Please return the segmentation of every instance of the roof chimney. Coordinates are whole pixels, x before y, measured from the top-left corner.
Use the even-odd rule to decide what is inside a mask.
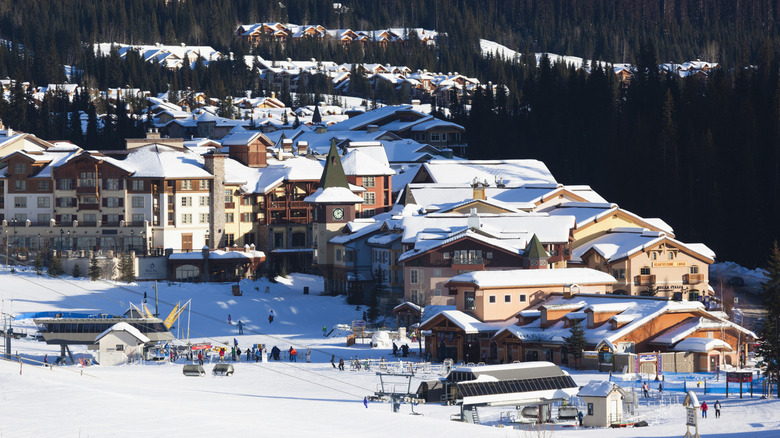
[[[475,177],[472,183],[473,193],[473,200],[485,200],[486,198],[485,190],[487,186],[487,182],[481,182]]]
[[[323,126],[317,126],[315,132],[318,134],[325,134],[327,131],[327,127]]]
[[[306,141],[298,141],[297,144],[297,151],[299,156],[302,156],[307,154],[308,148],[308,142]]]
[[[282,142],[282,150],[285,152],[292,152],[293,144],[293,140],[291,139],[283,139]]]
[[[469,215],[467,224],[469,229],[475,229],[477,230],[481,228],[480,219],[477,213],[477,209],[475,208],[471,208],[470,211],[470,215]]]
[[[369,133],[373,133],[379,130],[379,126],[377,125],[371,124],[366,127],[366,132]]]

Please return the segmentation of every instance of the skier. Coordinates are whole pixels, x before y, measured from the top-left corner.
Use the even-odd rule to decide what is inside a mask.
[[[701,406],[702,414],[702,418],[707,418],[707,411],[708,407],[707,406],[706,401],[704,402],[702,402]]]
[[[323,335],[323,337],[327,337],[327,327],[324,325],[322,329]]]
[[[714,406],[716,418],[719,418],[720,416],[721,405],[720,404],[718,400],[717,399],[714,405]]]
[[[647,383],[648,382],[644,382],[642,386],[644,397],[647,398],[649,397],[649,387]]]
[[[231,325],[232,325],[232,319],[230,314],[229,313],[227,320],[228,318],[228,324]]]
[[[306,361],[307,363],[311,363],[311,350],[312,349],[308,348],[306,353],[305,355]]]
[[[368,402],[367,397],[364,397],[363,403],[366,409],[367,407],[368,409]]]
[[[274,312],[275,311],[271,310],[268,319],[269,319],[269,323],[272,323],[274,319]]]
[[[344,361],[342,357],[339,362],[339,363],[338,367],[340,371],[344,371]]]
[[[243,335],[243,328],[244,324],[240,319],[237,324],[238,326],[238,333],[239,335]]]
[[[335,355],[332,355],[332,357],[330,361],[331,364],[334,369],[336,368],[335,361]]]

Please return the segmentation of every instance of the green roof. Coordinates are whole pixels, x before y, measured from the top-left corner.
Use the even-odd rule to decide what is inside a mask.
[[[331,146],[327,156],[325,165],[320,182],[319,187],[325,189],[333,187],[337,187],[350,188],[336,147],[336,142],[334,138],[331,142]]]
[[[526,258],[534,260],[548,259],[549,255],[535,234],[534,234],[531,239],[526,249]]]

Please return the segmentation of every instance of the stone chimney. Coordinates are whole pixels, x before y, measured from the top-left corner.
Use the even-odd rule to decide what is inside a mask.
[[[209,228],[209,247],[214,250],[225,245],[225,205],[224,201],[225,197],[225,154],[213,153],[204,155],[205,166],[206,170],[214,176],[210,189]]]
[[[282,142],[282,151],[287,152],[291,153],[293,148],[293,140],[291,139],[284,139]]]
[[[298,141],[297,144],[297,152],[299,156],[303,156],[307,154],[308,148],[308,142],[306,141]]]
[[[453,157],[453,150],[449,148],[445,148],[441,150],[441,156],[448,159],[452,159]]]

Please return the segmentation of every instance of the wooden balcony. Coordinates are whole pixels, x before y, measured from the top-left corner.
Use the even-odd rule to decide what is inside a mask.
[[[685,284],[693,285],[702,283],[704,280],[704,275],[702,274],[685,274],[683,280]]]
[[[455,270],[474,271],[481,271],[485,269],[485,265],[483,257],[473,257],[471,258],[453,258],[451,262],[451,269]]]
[[[235,209],[235,202],[226,202],[224,208],[227,209]]]
[[[81,194],[97,194],[99,189],[95,186],[80,186],[76,188],[76,193]]]
[[[100,208],[100,204],[89,204],[79,203],[78,209],[79,211],[84,210],[99,210]]]
[[[654,275],[638,275],[634,277],[634,284],[637,286],[647,286],[652,285],[656,283],[656,276]]]

